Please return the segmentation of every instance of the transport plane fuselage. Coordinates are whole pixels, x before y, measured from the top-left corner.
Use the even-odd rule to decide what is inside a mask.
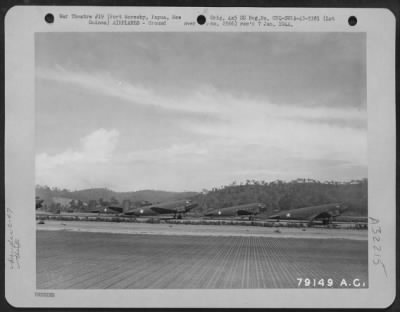
[[[137,217],[145,217],[149,216],[151,217],[163,215],[167,214],[171,214],[178,218],[181,218],[183,214],[184,214],[192,209],[198,205],[190,200],[179,200],[177,201],[167,202],[145,206],[129,210],[124,213],[126,215],[133,215]]]
[[[283,220],[302,220],[311,222],[314,221],[321,221],[325,224],[329,223],[336,217],[340,215],[348,208],[347,205],[340,203],[335,203],[331,204],[327,204],[288,210],[282,211],[278,213],[272,215],[268,217],[268,219]]]
[[[208,212],[206,212],[204,216],[209,217],[232,217],[249,216],[253,216],[259,213],[261,209],[265,208],[265,205],[261,203],[249,203],[251,204],[246,204],[217,209],[212,210]]]

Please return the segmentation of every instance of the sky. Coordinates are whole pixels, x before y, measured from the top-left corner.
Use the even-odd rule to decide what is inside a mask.
[[[287,181],[299,178],[345,181],[367,177],[366,37],[361,33],[274,33],[37,33],[35,38],[36,184],[75,190],[98,187],[104,187],[117,191],[132,191],[144,189],[175,191],[199,191],[246,180]]]

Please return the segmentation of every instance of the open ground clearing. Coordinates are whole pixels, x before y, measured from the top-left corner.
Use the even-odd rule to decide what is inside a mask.
[[[75,221],[45,221],[45,224],[37,224],[37,230],[50,230],[88,232],[131,234],[169,235],[223,236],[251,236],[289,238],[329,239],[334,238],[339,239],[368,240],[368,232],[365,230],[343,229],[313,228],[263,227],[253,226],[221,225],[201,225],[179,224],[169,224],[163,223],[159,224],[137,223],[122,223]]]
[[[198,235],[120,234],[71,231],[38,231],[37,232],[37,289],[187,289],[278,288],[297,288],[297,278],[324,279],[332,278],[337,288],[342,278],[352,281],[356,278],[367,284],[368,259],[367,261],[367,240],[338,239],[278,238],[250,235],[234,236]]]

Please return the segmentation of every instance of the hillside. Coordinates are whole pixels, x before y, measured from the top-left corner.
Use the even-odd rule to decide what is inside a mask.
[[[345,214],[366,216],[368,204],[368,183],[367,179],[347,182],[342,182],[330,181],[324,182],[308,179],[298,179],[290,182],[278,181],[269,182],[261,181],[248,181],[238,184],[234,183],[230,185],[206,191],[193,198],[201,204],[197,212],[205,212],[210,209],[217,208],[221,208],[248,203],[257,202],[266,204],[265,214],[267,215],[277,210],[286,210],[304,207],[324,204],[341,202],[347,204],[349,208]]]
[[[129,200],[137,202],[140,201],[147,201],[152,203],[190,198],[198,194],[194,192],[172,192],[153,190],[143,190],[131,192],[117,192],[103,188],[88,189],[75,191],[63,190],[55,188],[50,188],[46,186],[36,186],[36,196],[37,196],[44,200],[44,204],[50,204],[54,198],[65,198],[71,200],[79,200],[84,202],[88,202],[91,200],[101,200],[108,202],[115,200],[121,202],[124,200]]]
[[[147,202],[154,203],[184,199],[192,199],[200,205],[191,212],[200,215],[211,209],[220,208],[255,202],[264,203],[266,207],[262,214],[268,215],[277,210],[286,210],[331,203],[345,203],[349,208],[344,214],[349,215],[366,216],[368,212],[368,179],[346,182],[329,181],[323,182],[307,179],[298,179],[290,182],[278,181],[269,182],[249,180],[244,183],[235,183],[210,190],[205,190],[201,193],[189,192],[170,192],[154,190],[143,190],[132,192],[117,192],[103,188],[90,189],[75,191],[62,190],[55,188],[51,189],[46,186],[36,186],[36,195],[43,199],[46,206],[59,209],[53,206],[58,203],[62,206],[72,200],[82,201],[70,209],[84,210],[82,202],[89,203],[93,201],[98,204],[104,205],[111,204],[121,204],[124,200],[128,200],[134,208],[140,206]]]

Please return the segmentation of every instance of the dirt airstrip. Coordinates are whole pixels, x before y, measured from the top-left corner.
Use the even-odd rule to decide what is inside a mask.
[[[298,278],[322,281],[326,285],[329,280],[333,281],[331,287],[338,288],[340,282],[344,279],[350,283],[355,280],[363,287],[368,287],[368,250],[367,231],[308,228],[304,231],[296,228],[270,228],[247,226],[218,226],[196,225],[99,223],[95,222],[48,222],[38,225],[37,238],[37,289],[223,289],[246,288],[298,288]]]
[[[173,224],[125,223],[97,222],[70,221],[45,221],[45,224],[37,224],[37,230],[68,231],[125,234],[173,235],[219,236],[248,236],[286,238],[329,239],[333,238],[337,239],[368,240],[368,234],[366,230],[344,229],[312,228],[265,227],[229,225],[205,225]]]

